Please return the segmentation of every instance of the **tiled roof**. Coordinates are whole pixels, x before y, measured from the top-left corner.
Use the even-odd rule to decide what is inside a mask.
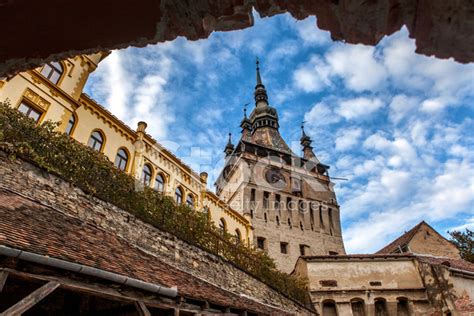
[[[455,259],[442,257],[424,256],[420,255],[416,255],[416,258],[422,262],[429,263],[435,265],[443,265],[452,268],[465,271],[472,272],[474,273],[474,264],[464,260],[460,259]]]
[[[156,284],[160,284],[169,287],[177,286],[179,295],[220,305],[271,314],[283,312],[270,306],[230,292],[204,281],[161,261],[151,254],[142,251],[126,241],[111,233],[99,228],[93,224],[73,217],[67,216],[52,208],[26,198],[17,194],[0,189],[0,244],[14,248],[93,267]]]
[[[383,248],[376,252],[376,254],[384,254],[391,253],[397,250],[398,248],[403,246],[409,243],[410,241],[415,235],[418,232],[422,225],[427,225],[429,226],[426,222],[422,221],[421,222],[411,229],[387,245]]]

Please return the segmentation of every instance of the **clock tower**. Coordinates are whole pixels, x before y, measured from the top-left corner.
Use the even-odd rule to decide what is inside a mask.
[[[244,109],[244,117],[240,125],[242,129],[241,138],[235,146],[231,143],[230,137],[225,150],[226,158],[225,166],[215,183],[218,196],[251,220],[254,230],[254,246],[267,252],[276,261],[278,268],[285,272],[291,272],[299,256],[310,255],[345,254],[341,233],[340,210],[328,172],[329,166],[322,164],[314,154],[310,137],[306,135],[303,126],[301,140],[302,156],[294,154],[279,133],[279,123],[277,110],[269,105],[267,93],[261,78],[258,59],[255,78],[257,82],[254,93],[255,106],[249,117]]]

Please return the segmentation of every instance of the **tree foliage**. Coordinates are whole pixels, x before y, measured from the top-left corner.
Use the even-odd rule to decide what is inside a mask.
[[[448,232],[451,237],[450,241],[454,243],[460,251],[460,254],[463,259],[472,263],[474,263],[474,231],[470,230],[471,229],[466,228],[465,232],[457,231]]]
[[[282,272],[276,269],[274,261],[265,253],[237,242],[235,238],[229,234],[224,234],[210,222],[205,212],[195,210],[183,205],[176,205],[173,199],[147,187],[140,187],[140,183],[131,176],[116,168],[106,156],[78,142],[67,135],[56,131],[57,124],[48,121],[39,125],[5,103],[0,102],[0,150],[6,151],[12,159],[17,157],[28,161],[68,181],[89,194],[120,207],[144,221],[187,242],[219,256],[267,284],[284,295],[305,304],[309,299],[305,280]]]

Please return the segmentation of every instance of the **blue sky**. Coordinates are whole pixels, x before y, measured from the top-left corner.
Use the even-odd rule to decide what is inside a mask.
[[[348,178],[348,181],[336,181],[335,189],[340,204],[345,245],[349,253],[363,253],[375,251],[423,219],[444,235],[448,229],[474,227],[474,64],[463,65],[450,60],[442,60],[414,54],[415,46],[404,29],[382,41],[377,47],[332,42],[328,33],[316,29],[314,17],[298,22],[286,14],[260,20],[256,15],[254,27],[239,31],[212,34],[209,39],[191,42],[181,38],[174,41],[151,46],[115,51],[102,62],[87,83],[86,92],[134,128],[141,119],[148,123],[148,132],[199,172],[208,171],[211,185],[223,165],[223,150],[230,131],[235,143],[240,135],[239,124],[243,114],[243,105],[250,102],[253,108],[253,91],[255,84],[255,57],[260,57],[263,82],[267,88],[270,104],[278,109],[280,119],[280,132],[295,152],[299,152],[300,123],[305,120],[307,133],[312,137],[315,153],[322,162],[331,166],[330,176]]]

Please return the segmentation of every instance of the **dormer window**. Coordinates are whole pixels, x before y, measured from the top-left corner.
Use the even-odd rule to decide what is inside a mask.
[[[41,69],[41,74],[51,82],[54,84],[58,83],[63,73],[63,69],[62,65],[58,62],[52,62],[43,66],[42,71]]]

